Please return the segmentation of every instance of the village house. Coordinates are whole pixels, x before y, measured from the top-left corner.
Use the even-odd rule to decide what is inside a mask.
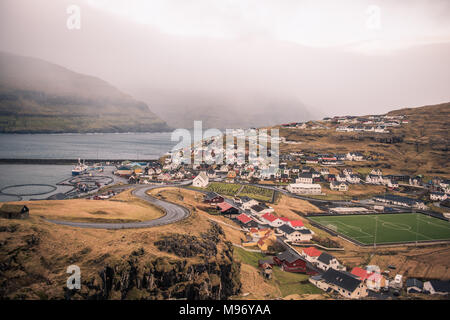
[[[344,168],[342,171],[343,175],[346,176],[353,174],[353,169],[349,168]]]
[[[312,184],[313,182],[313,177],[312,173],[308,173],[310,172],[306,173],[302,173],[298,175],[298,177],[295,182],[298,184]]]
[[[288,223],[293,229],[298,230],[304,228],[304,225],[302,221],[300,220],[291,220]]]
[[[363,161],[364,159],[364,155],[358,152],[350,152],[346,154],[346,159],[352,161]]]
[[[322,253],[323,252],[319,250],[314,247],[310,247],[303,249],[301,255],[308,261],[313,264],[315,264],[316,263],[318,258]]]
[[[3,204],[0,208],[0,218],[13,219],[24,219],[29,217],[29,209],[28,207],[24,205],[14,204]]]
[[[213,204],[223,202],[224,200],[224,198],[218,194],[214,192],[209,192],[205,194],[203,200],[206,203]]]
[[[424,285],[423,282],[417,279],[413,278],[408,278],[406,281],[406,289],[407,293],[421,293],[423,290]]]
[[[370,175],[373,175],[382,176],[382,170],[377,168],[375,168],[371,170]]]
[[[377,272],[372,272],[371,274],[370,272],[365,282],[365,283],[368,289],[372,291],[378,292],[382,289],[387,290],[389,287],[389,281],[379,273]]]
[[[299,230],[296,230],[286,224],[284,224],[277,228],[278,232],[282,234],[287,240],[288,241],[293,241],[293,242],[297,241],[301,241],[301,234]]]
[[[450,281],[435,280],[432,280],[425,282],[423,286],[423,292],[426,293],[433,295],[435,294],[440,295],[448,295],[450,292]]]
[[[278,217],[274,215],[271,213],[265,213],[261,218],[268,224],[272,227],[277,228],[285,224],[286,224],[286,222]]]
[[[278,255],[273,258],[275,263],[280,266],[283,271],[298,273],[305,273],[311,275],[317,274],[318,273],[313,266],[299,255],[288,250],[278,254]]]
[[[259,224],[254,220],[250,217],[243,213],[241,214],[240,214],[234,218],[235,222],[241,226],[243,228],[248,228],[246,229],[254,228],[258,227]]]
[[[385,194],[383,195],[378,195],[373,198],[375,201],[394,205],[409,207],[414,207],[420,209],[425,209],[427,208],[425,204],[420,200],[410,198],[406,197],[389,194]]]
[[[287,191],[288,191],[295,194],[314,194],[318,195],[322,193],[320,184],[309,184],[297,183],[295,184],[289,184],[287,187]]]
[[[376,175],[370,174],[366,176],[366,183],[371,184],[381,184],[382,182],[382,177],[380,175]]]
[[[300,232],[300,237],[298,241],[311,241],[314,234],[310,229],[303,228],[298,230],[299,234]]]
[[[274,209],[268,206],[267,206],[263,203],[259,203],[256,205],[254,205],[250,207],[250,212],[259,216],[261,216],[267,213],[270,213],[274,212]]]
[[[207,172],[202,171],[194,178],[192,184],[194,187],[205,188],[207,187],[209,183],[209,179],[206,173]]]
[[[337,259],[328,253],[322,252],[322,254],[317,258],[316,265],[318,268],[325,271],[331,268],[334,269],[341,269],[342,267]]]
[[[313,182],[317,180],[319,180],[315,178],[320,178],[321,176],[320,172],[319,172],[314,169],[313,168],[310,172],[312,176],[313,180]]]
[[[331,181],[330,184],[330,189],[333,190],[341,191],[343,192],[348,191],[348,186],[347,184],[343,182]]]
[[[354,267],[350,273],[359,279],[363,281],[364,281],[369,278],[370,273],[369,273],[364,269],[358,267]]]
[[[277,238],[274,231],[271,229],[267,229],[267,230],[257,242],[257,245],[261,251],[268,251],[270,247],[270,246],[274,245],[277,241]]]
[[[346,178],[347,182],[353,184],[359,184],[361,179],[360,178],[359,176],[355,174],[350,174],[352,175],[347,175]]]
[[[368,295],[367,287],[365,286],[364,282],[360,280],[353,276],[349,273],[336,270],[329,268],[325,273],[320,276],[315,276],[310,278],[309,281],[321,289],[328,292],[333,291],[337,293],[346,298],[353,299],[357,299],[365,297]]]
[[[231,218],[239,214],[239,210],[237,208],[226,202],[220,202],[222,203],[217,203],[217,208],[220,212],[223,215],[227,215]]]
[[[435,201],[443,201],[447,199],[447,194],[445,193],[435,192],[431,192],[430,195],[430,200]]]

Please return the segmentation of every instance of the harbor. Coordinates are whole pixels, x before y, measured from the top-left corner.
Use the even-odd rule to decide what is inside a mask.
[[[57,200],[87,197],[102,188],[122,182],[127,183],[128,179],[113,174],[118,169],[114,164],[106,161],[102,163],[96,162],[94,163],[86,161],[84,165],[80,168],[79,163],[72,161],[72,165],[60,164],[1,164],[0,169],[3,174],[0,186],[0,202],[39,200]]]

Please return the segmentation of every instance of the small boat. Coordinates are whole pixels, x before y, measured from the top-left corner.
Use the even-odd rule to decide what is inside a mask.
[[[75,176],[82,174],[86,172],[88,168],[89,167],[85,165],[84,162],[82,164],[79,158],[78,163],[72,170],[72,175]]]

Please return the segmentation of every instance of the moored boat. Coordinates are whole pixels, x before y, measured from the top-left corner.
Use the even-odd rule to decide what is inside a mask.
[[[78,163],[72,170],[72,175],[75,176],[82,174],[86,172],[88,168],[88,166],[83,163],[82,164],[79,158]]]

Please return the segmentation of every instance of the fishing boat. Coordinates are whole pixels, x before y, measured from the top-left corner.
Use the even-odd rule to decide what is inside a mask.
[[[75,176],[82,174],[86,172],[88,168],[89,167],[84,164],[84,160],[82,164],[79,158],[78,163],[72,170],[72,175]]]

